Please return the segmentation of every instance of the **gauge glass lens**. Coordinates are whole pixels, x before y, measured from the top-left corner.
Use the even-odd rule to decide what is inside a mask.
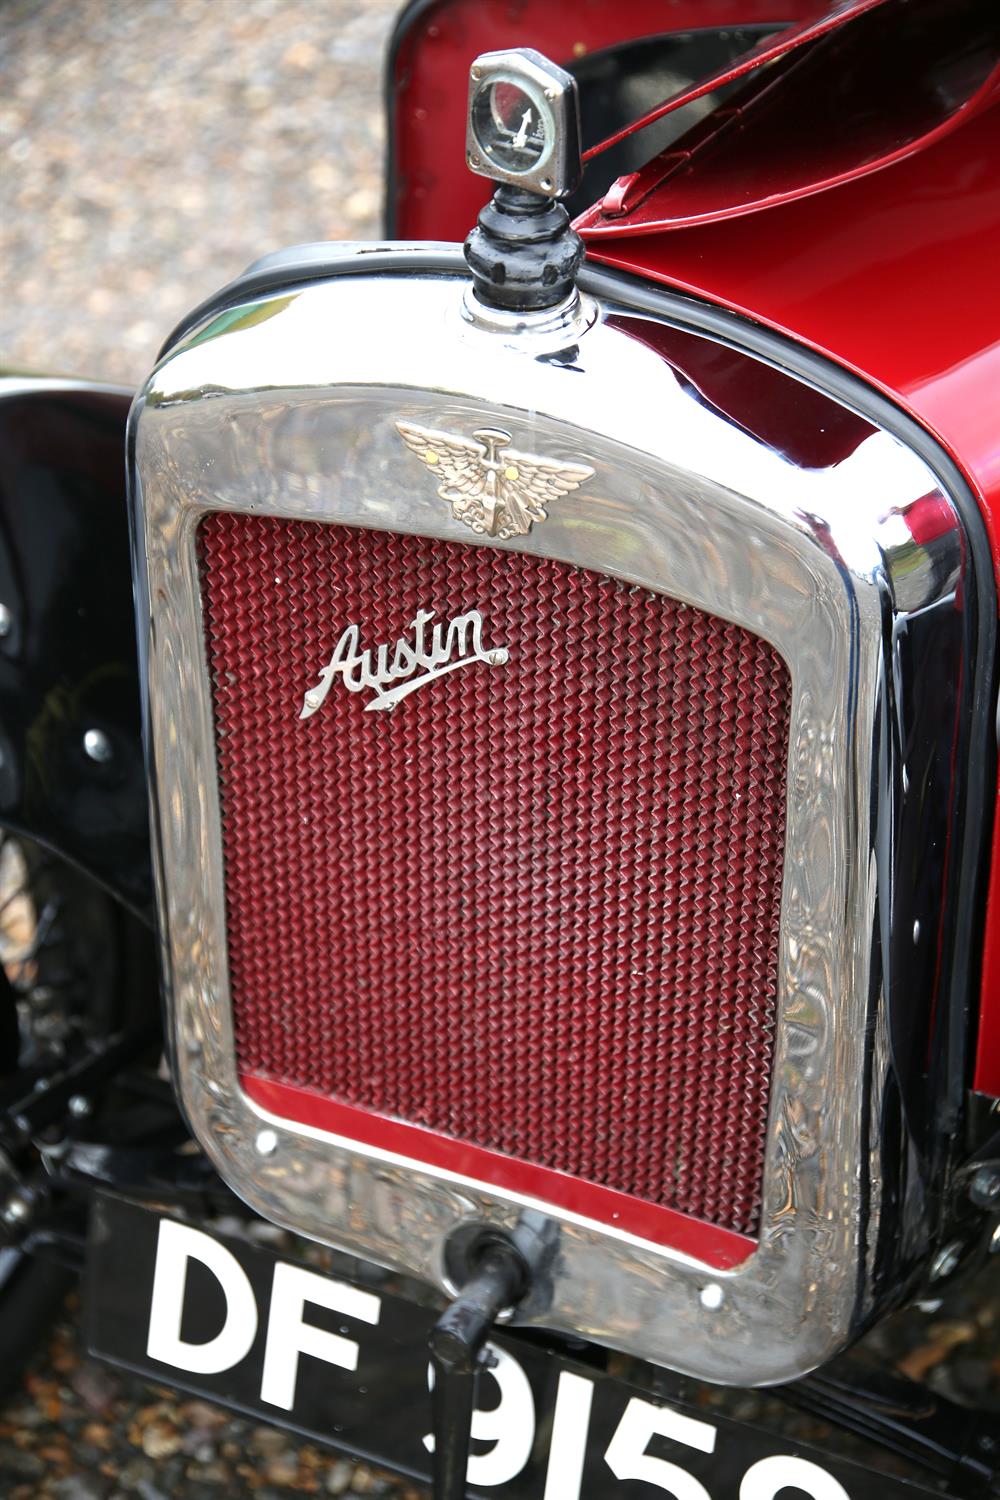
[[[512,173],[528,173],[537,168],[546,155],[550,145],[550,135],[546,119],[535,100],[516,82],[500,79],[484,87],[476,98],[473,109],[473,126],[476,137],[484,153],[503,170]]]

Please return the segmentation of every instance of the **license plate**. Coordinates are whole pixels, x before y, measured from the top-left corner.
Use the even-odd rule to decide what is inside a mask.
[[[161,1383],[177,1387],[296,1431],[426,1483],[430,1468],[430,1407],[426,1347],[435,1312],[395,1295],[107,1195],[98,1195],[94,1207],[86,1292],[88,1338],[93,1354]],[[490,1345],[497,1363],[481,1380],[468,1473],[469,1494],[515,1500],[603,1500],[634,1495],[637,1500],[789,1500],[862,1500],[870,1495],[917,1497],[935,1492],[859,1467],[700,1407],[683,1406],[519,1337],[500,1333]]]

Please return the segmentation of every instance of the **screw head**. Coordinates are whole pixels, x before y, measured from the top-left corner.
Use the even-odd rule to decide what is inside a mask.
[[[957,1242],[953,1242],[941,1250],[933,1260],[930,1270],[930,1275],[933,1280],[941,1279],[951,1274],[956,1268],[961,1258],[962,1246]]]
[[[722,1287],[717,1283],[712,1282],[705,1285],[699,1293],[699,1300],[704,1307],[709,1310],[717,1310],[722,1306],[724,1299],[724,1292]]]
[[[98,729],[91,728],[86,731],[83,737],[83,746],[85,754],[94,762],[100,764],[105,764],[113,760],[114,752],[110,739],[104,732]]]
[[[6,1223],[11,1226],[23,1224],[29,1217],[31,1212],[31,1203],[28,1197],[19,1191],[15,1190],[9,1196],[4,1204],[0,1217]]]
[[[986,1165],[979,1168],[972,1177],[969,1186],[969,1195],[973,1203],[978,1207],[985,1209],[1000,1208],[1000,1166]]]

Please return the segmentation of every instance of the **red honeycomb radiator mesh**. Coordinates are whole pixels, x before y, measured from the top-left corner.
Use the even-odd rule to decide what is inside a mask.
[[[203,596],[218,738],[230,979],[240,1071],[304,1088],[747,1234],[757,1226],[774,1022],[790,681],[774,649],[743,629],[644,590],[548,559],[416,537],[231,514],[212,514],[199,527]],[[337,677],[320,711],[301,720],[302,702],[347,624],[359,624],[362,648],[396,642],[422,608],[443,623],[472,608],[483,612],[485,645],[510,649],[506,666],[475,663],[418,688],[391,712],[365,711],[371,694],[349,693]]]

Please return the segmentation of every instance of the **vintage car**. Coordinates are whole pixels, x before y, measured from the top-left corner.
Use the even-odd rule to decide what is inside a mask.
[[[432,1481],[436,1500],[497,1494],[545,1500],[667,1495],[683,1500],[989,1493],[1000,1475],[1000,1425],[851,1351],[895,1307],[936,1298],[1000,1249],[1000,850],[996,633],[1000,566],[1000,11],[981,0],[592,0],[419,0],[400,16],[389,59],[388,237],[383,243],[303,245],[261,260],[177,327],[137,397],[83,383],[7,379],[0,393],[0,900],[23,941],[2,972],[0,1336],[12,1371],[87,1244],[86,1319],[95,1354]],[[827,1425],[795,1430],[774,1413],[794,1407]]]

